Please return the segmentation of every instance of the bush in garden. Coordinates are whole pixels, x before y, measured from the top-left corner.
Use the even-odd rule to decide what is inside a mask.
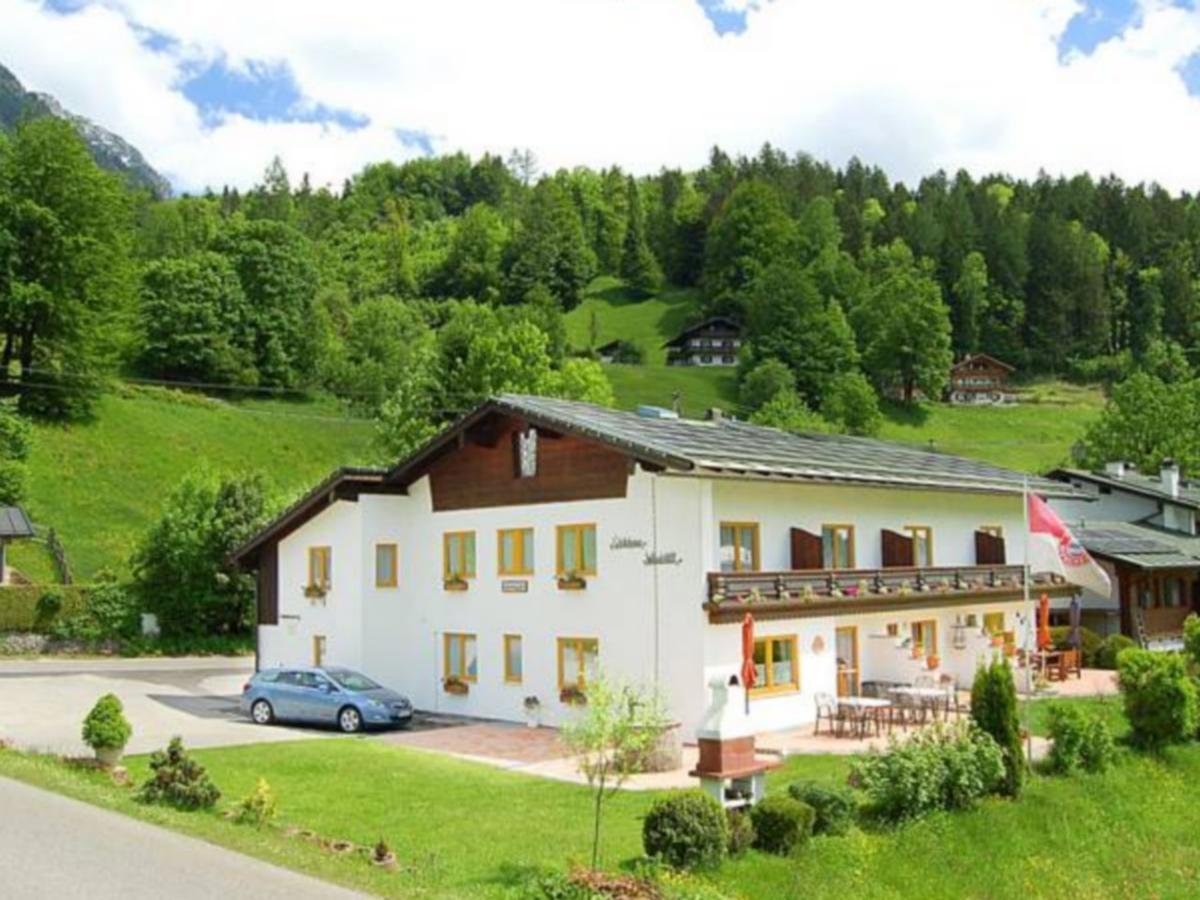
[[[656,801],[647,814],[643,823],[643,846],[647,855],[661,860],[677,869],[690,869],[718,865],[726,854],[730,839],[729,825],[722,805],[714,798],[700,791],[688,791],[671,794]]]
[[[978,728],[959,723],[954,726],[937,725],[916,734],[902,744],[892,741],[886,753],[870,753],[852,768],[851,781],[866,792],[873,812],[884,820],[894,822],[916,819],[935,811],[969,808],[984,796],[1002,791],[1006,777],[1003,753],[992,737]]]
[[[1188,674],[1184,657],[1180,654],[1154,652],[1131,647],[1118,656],[1118,684],[1123,697],[1125,712],[1131,726],[1131,742],[1145,749],[1158,750],[1168,744],[1186,741],[1195,735],[1197,724],[1197,687]]]
[[[728,811],[727,816],[729,836],[728,845],[728,856],[733,857],[740,857],[755,844],[755,833],[750,814],[744,810],[735,809]]]
[[[852,792],[840,787],[819,784],[815,782],[800,782],[789,785],[788,792],[790,796],[807,804],[813,808],[815,813],[814,834],[842,835],[846,833],[854,823],[857,807],[856,800]]]
[[[1059,774],[1071,774],[1080,770],[1092,773],[1102,773],[1110,767],[1115,757],[1116,750],[1114,738],[1106,721],[1096,713],[1086,713],[1076,705],[1054,704],[1049,709],[1049,733],[1052,743],[1047,759],[1048,769]]]
[[[1117,668],[1117,660],[1121,651],[1138,646],[1131,638],[1121,634],[1114,634],[1104,638],[1097,652],[1093,666],[1100,669],[1114,670]]]
[[[111,749],[124,749],[132,733],[132,727],[124,715],[122,702],[113,693],[107,693],[99,699],[85,718],[82,727],[82,740],[94,750]]]
[[[171,739],[166,750],[153,753],[150,761],[151,775],[139,791],[138,798],[144,802],[165,804],[179,809],[190,810],[212,807],[220,797],[220,791],[209,777],[204,767],[186,753],[181,738],[176,736]]]
[[[1183,630],[1185,653],[1194,671],[1200,672],[1200,617],[1193,613],[1185,619]]]
[[[258,777],[255,790],[242,799],[239,803],[236,812],[237,821],[253,825],[257,828],[261,828],[270,823],[275,817],[277,805],[277,797],[265,779]]]
[[[999,658],[977,669],[971,692],[971,717],[977,727],[990,736],[1001,750],[1005,769],[1003,793],[1014,798],[1019,795],[1024,781],[1026,762],[1022,744],[1017,695],[1012,669],[1006,658]]]
[[[755,833],[755,847],[766,852],[783,856],[791,855],[807,843],[812,834],[816,814],[812,807],[787,795],[776,795],[767,797],[752,807],[750,813]]]
[[[1091,629],[1081,626],[1079,630],[1080,636],[1080,648],[1082,652],[1082,665],[1086,667],[1095,667],[1097,655],[1104,639],[1096,632]],[[1065,650],[1074,648],[1069,639],[1071,629],[1067,626],[1055,626],[1050,629],[1051,638],[1055,649]]]
[[[88,594],[84,607],[68,617],[55,621],[51,627],[52,636],[61,640],[71,640],[93,642],[132,638],[140,633],[140,604],[130,591],[109,572],[102,572]]]

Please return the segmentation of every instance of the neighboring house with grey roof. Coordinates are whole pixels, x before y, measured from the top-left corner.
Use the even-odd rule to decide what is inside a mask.
[[[486,402],[391,468],[339,470],[236,551],[238,563],[259,573],[258,654],[260,665],[326,662],[356,667],[408,694],[420,708],[519,721],[526,697],[537,696],[545,723],[561,723],[599,668],[638,682],[657,683],[688,737],[703,714],[710,679],[740,670],[740,624],[748,612],[755,620],[759,684],[751,694],[752,727],[769,730],[813,721],[817,694],[855,694],[927,674],[969,684],[978,663],[1017,641],[1022,594],[1023,474],[915,446],[833,435],[797,436],[716,416],[697,422],[654,407],[633,413],[551,398],[503,395]],[[1062,482],[1029,478],[1031,491],[1066,500],[1080,493]],[[1073,587],[1039,578],[1034,594],[1069,597]]]
[[[1167,460],[1156,474],[1142,474],[1126,462],[1109,463],[1101,472],[1062,467],[1049,476],[1075,488],[1082,495],[1076,498],[1060,498],[1050,501],[1085,547],[1109,572],[1114,587],[1109,598],[1084,593],[1085,619],[1101,632],[1118,630],[1149,645],[1177,645],[1185,616],[1200,609],[1200,530],[1196,521],[1200,511],[1200,485],[1186,479],[1174,462]]]

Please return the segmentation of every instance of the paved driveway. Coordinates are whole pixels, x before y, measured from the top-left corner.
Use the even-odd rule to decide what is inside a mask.
[[[11,900],[84,900],[202,900],[243,897],[258,900],[351,900],[362,895],[191,838],[14,781],[0,777],[0,871],[3,885],[0,895]]]
[[[202,657],[166,659],[48,659],[0,661],[0,737],[21,747],[65,754],[90,753],[80,739],[81,722],[98,697],[110,691],[121,698],[134,731],[127,752],[144,753],[164,746],[172,735],[180,735],[188,746],[205,747],[330,736],[333,732],[275,726],[266,728],[254,725],[238,714],[237,699],[254,666],[252,658],[223,658]]]

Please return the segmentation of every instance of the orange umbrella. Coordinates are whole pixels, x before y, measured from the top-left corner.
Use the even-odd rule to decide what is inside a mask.
[[[757,684],[757,677],[754,659],[754,620],[752,615],[747,612],[744,617],[742,625],[742,656],[741,677],[743,686],[746,692],[746,700],[747,712],[749,705],[749,692]]]
[[[1052,644],[1052,640],[1050,632],[1049,618],[1050,608],[1049,599],[1047,594],[1042,594],[1039,602],[1038,617],[1037,646],[1039,650],[1046,650],[1050,648]]]

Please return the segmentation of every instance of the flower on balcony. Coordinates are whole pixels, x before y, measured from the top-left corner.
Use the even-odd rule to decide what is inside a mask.
[[[816,597],[815,591],[811,585],[807,584],[803,586],[802,595],[803,602],[809,603],[815,601]]]

